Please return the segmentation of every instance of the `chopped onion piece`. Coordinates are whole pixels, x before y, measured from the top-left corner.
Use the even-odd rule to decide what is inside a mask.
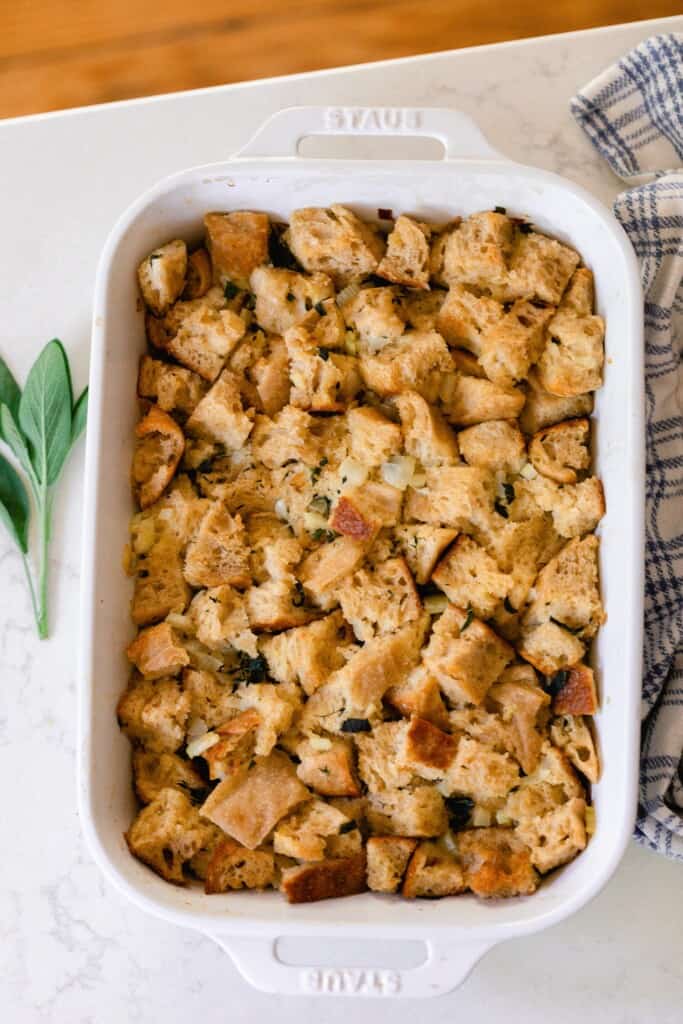
[[[200,756],[207,750],[218,742],[221,739],[218,733],[211,731],[205,733],[186,745],[186,751],[188,758],[194,758]]]
[[[365,482],[368,476],[368,468],[350,457],[346,457],[342,462],[339,468],[339,476],[343,489],[360,485]]]
[[[415,472],[409,484],[416,490],[421,489],[426,487],[427,482],[427,478],[425,472]]]
[[[284,499],[280,498],[275,501],[274,509],[276,516],[282,521],[286,522],[288,519],[288,512],[286,504]]]
[[[393,456],[381,465],[380,470],[384,482],[401,490],[405,490],[411,482],[415,468],[415,459],[411,456]]]
[[[315,750],[321,752],[325,752],[331,749],[332,745],[331,741],[327,738],[315,735],[311,735],[309,739],[310,746]]]
[[[194,633],[194,625],[192,619],[185,615],[173,612],[170,612],[167,616],[165,621],[173,628],[185,633]]]
[[[503,826],[509,826],[513,824],[513,819],[508,816],[503,810],[496,811],[496,821],[498,825]]]
[[[533,465],[528,461],[522,468],[519,475],[528,480],[532,480],[538,476],[537,472]]]
[[[319,513],[314,511],[308,511],[303,514],[303,521],[304,529],[311,533],[319,529],[327,529],[328,525],[328,521],[326,517]]]
[[[133,538],[133,549],[136,554],[144,554],[148,552],[154,544],[156,536],[155,522],[152,518],[142,518],[133,524],[132,536]]]
[[[448,600],[445,594],[431,594],[424,598],[424,609],[431,615],[437,615],[443,613],[446,609],[448,605]]]
[[[210,654],[198,641],[189,640],[185,642],[185,647],[190,657],[192,666],[208,671],[217,671],[223,666],[223,660]]]
[[[492,818],[490,811],[482,806],[475,806],[472,812],[471,820],[473,827],[490,827]]]
[[[345,336],[344,345],[346,353],[353,356],[358,355],[358,338],[355,332],[351,329],[347,329]]]
[[[203,736],[208,730],[207,724],[201,717],[192,717],[189,721],[187,729],[187,736],[190,741],[197,739],[199,736]]]

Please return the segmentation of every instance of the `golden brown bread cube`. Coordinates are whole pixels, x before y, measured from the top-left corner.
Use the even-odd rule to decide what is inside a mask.
[[[489,420],[461,430],[458,434],[458,441],[462,456],[469,465],[494,470],[505,470],[511,472],[519,472],[525,462],[526,450],[524,438],[515,421],[509,420]]]
[[[176,412],[186,416],[190,415],[205,392],[206,384],[199,375],[184,367],[162,362],[145,354],[140,360],[137,389],[139,397],[149,399],[165,412],[170,413]]]
[[[149,315],[146,320],[146,328],[149,341],[156,348],[166,352],[184,366],[211,383],[217,378],[227,358],[244,335],[246,328],[246,321],[231,309],[226,308],[226,302],[221,288],[212,288],[199,299],[177,302],[161,320]]]
[[[309,696],[326,681],[330,674],[344,664],[343,648],[350,642],[350,632],[339,610],[314,622],[261,639],[260,649],[267,660],[271,677],[282,683],[299,683]]]
[[[183,289],[187,267],[187,249],[184,241],[177,239],[157,248],[139,264],[137,273],[140,289],[146,306],[157,316],[163,315],[177,299]]]
[[[309,792],[297,777],[294,765],[288,757],[280,751],[273,751],[268,757],[256,759],[255,764],[243,775],[229,777],[219,783],[200,808],[201,815],[210,820],[230,836],[251,850],[256,849],[282,818],[297,805],[309,798]]]
[[[189,663],[189,657],[186,650],[179,641],[176,633],[168,623],[163,622],[145,629],[141,630],[128,647],[126,652],[129,659],[146,679],[154,679],[178,674],[183,667]]]
[[[471,606],[478,618],[487,619],[491,617],[499,603],[507,597],[513,585],[513,577],[499,571],[497,563],[476,541],[462,533],[439,562],[432,574],[432,580],[446,595],[450,602],[461,607]]]
[[[250,588],[246,593],[247,609],[250,626],[255,632],[274,632],[291,629],[311,622],[320,616],[319,609],[305,605],[303,587],[292,577],[288,579],[274,579]]]
[[[504,746],[517,760],[526,774],[533,772],[537,767],[543,742],[542,730],[547,721],[550,698],[537,684],[535,678],[532,683],[516,677],[521,666],[513,666],[502,674],[501,679],[490,688],[487,699],[487,705],[499,714],[505,727]]]
[[[514,419],[519,415],[525,403],[525,395],[520,389],[495,383],[487,379],[459,374],[452,376],[451,381],[442,380],[440,396],[444,415],[454,426],[465,427],[491,420]],[[447,383],[447,391],[443,389]]]
[[[472,610],[467,612],[450,604],[434,626],[429,643],[423,655],[423,661],[427,669],[437,680],[442,690],[452,702],[481,703],[488,690],[514,656],[514,650],[487,625],[474,617]]]
[[[585,719],[580,715],[563,714],[553,719],[550,728],[551,741],[564,752],[574,767],[592,783],[596,783],[600,776],[600,763],[593,735],[589,726]]]
[[[398,836],[374,836],[369,838],[366,846],[367,866],[367,878],[368,888],[373,891],[387,893],[395,893],[401,884],[409,861],[418,844],[418,840],[413,838]]]
[[[417,774],[411,767],[405,764],[400,752],[404,739],[407,723],[403,721],[390,721],[375,725],[372,731],[356,734],[355,743],[358,754],[358,773],[370,793],[380,793],[390,790],[401,790],[420,782]]]
[[[431,232],[427,225],[401,214],[396,220],[387,240],[386,252],[376,269],[377,275],[391,282],[411,288],[429,289],[429,257],[430,253],[429,240]]]
[[[190,600],[191,592],[183,576],[183,561],[180,546],[176,537],[169,531],[164,531],[153,542],[148,551],[137,556],[135,587],[131,607],[131,616],[135,624],[139,626],[150,625],[164,618],[171,612],[182,613],[186,608]]]
[[[201,298],[208,291],[212,284],[212,264],[206,248],[201,247],[188,254],[187,269],[184,288],[181,297],[186,300]]]
[[[397,340],[404,332],[406,325],[400,313],[400,289],[386,286],[384,287],[364,287],[343,302],[342,311],[347,324],[357,334],[359,351],[364,354],[370,354],[378,352],[388,344]]]
[[[591,668],[585,664],[579,663],[563,671],[562,678],[557,680],[558,689],[553,699],[553,711],[559,715],[594,715],[598,708],[598,702],[594,674]]]
[[[216,281],[222,284],[226,280],[232,281],[241,288],[248,288],[250,276],[255,268],[268,261],[268,242],[270,227],[268,216],[264,213],[245,211],[206,213],[204,220],[207,236],[207,244],[210,252]]]
[[[149,750],[156,753],[174,753],[183,743],[191,703],[189,695],[183,691],[177,680],[169,678],[151,681],[134,677],[119,701],[117,707],[117,715],[120,727],[129,738],[141,742]]]
[[[538,432],[532,437],[529,446],[529,458],[537,472],[560,484],[573,484],[577,482],[579,472],[588,468],[590,461],[588,446],[590,430],[589,420],[585,418],[578,418],[563,421]]]
[[[484,333],[496,325],[504,315],[503,305],[492,298],[482,295],[478,295],[461,284],[453,283],[439,312],[436,322],[437,329],[450,345],[467,350],[477,356],[481,354],[481,338]]]
[[[581,640],[563,627],[549,620],[536,625],[523,626],[523,632],[517,647],[518,653],[541,673],[551,675],[572,665],[581,660],[585,653],[585,645]]]
[[[136,441],[132,467],[132,482],[135,497],[142,509],[147,508],[159,499],[172,480],[183,452],[185,443],[182,430],[172,418],[157,406],[153,406],[136,426],[135,433]]]
[[[526,610],[523,621],[524,628],[549,620],[572,635],[578,635],[583,638],[594,636],[605,617],[601,601],[598,582],[598,540],[593,534],[581,539],[576,538],[568,543],[540,572],[535,585],[536,596]]]
[[[531,365],[538,360],[543,350],[545,341],[545,328],[553,313],[551,308],[539,307],[527,301],[517,300],[499,321],[483,332],[479,340],[479,361],[490,380],[502,386],[510,387],[526,378]]]
[[[183,672],[183,692],[190,700],[190,720],[199,719],[211,731],[235,714],[235,704],[232,684],[219,677],[211,671],[188,668]]]
[[[369,795],[366,811],[366,817],[372,833],[430,838],[442,835],[448,829],[448,817],[443,797],[433,785],[424,784],[408,789],[383,790]]]
[[[234,776],[246,769],[255,752],[257,734],[262,722],[261,715],[252,707],[214,728],[217,740],[200,755],[207,763],[210,778],[220,780]]]
[[[437,323],[438,315],[447,293],[439,289],[429,291],[404,291],[399,294],[399,304],[400,314],[405,322],[406,328],[418,330],[418,332],[438,330]]]
[[[402,684],[390,688],[385,695],[385,701],[406,717],[414,716],[425,720],[441,728],[448,728],[448,716],[440,689],[437,680],[422,666],[418,666]]]
[[[479,803],[486,804],[504,799],[519,782],[519,769],[515,761],[507,754],[493,750],[486,744],[464,734],[459,741],[456,755],[439,788],[447,795],[466,795]]]
[[[443,287],[447,287],[448,283],[444,275],[444,263],[445,251],[449,236],[458,229],[462,221],[462,217],[457,217],[440,227],[434,227],[430,246],[429,275],[434,282]]]
[[[553,425],[569,418],[579,417],[591,414],[593,407],[593,394],[589,393],[567,397],[558,396],[550,393],[542,386],[537,368],[531,368],[525,387],[526,395],[524,405],[519,418],[520,425],[526,434],[533,435],[543,428]]]
[[[208,392],[199,402],[187,422],[186,429],[191,434],[221,443],[228,449],[240,449],[253,429],[254,412],[252,409],[244,410],[241,396],[239,379],[232,371],[224,370]]]
[[[315,338],[302,327],[293,327],[286,331],[284,337],[289,360],[289,373],[291,384],[290,402],[296,407],[316,412],[342,412],[361,389],[362,383],[358,368],[358,360],[353,356],[342,354],[320,346]]]
[[[275,884],[275,862],[273,850],[250,850],[226,836],[216,847],[208,864],[205,881],[205,891],[208,895],[243,889],[265,889]]]
[[[378,410],[370,406],[357,406],[347,411],[347,421],[350,434],[352,456],[368,467],[376,467],[401,450],[403,437],[401,427],[386,417]]]
[[[401,890],[401,894],[406,898],[434,898],[458,895],[466,890],[465,876],[462,867],[452,853],[433,842],[422,842],[413,853],[409,862]]]
[[[315,736],[301,742],[296,749],[301,762],[297,767],[297,775],[306,786],[325,797],[357,797],[362,794],[356,774],[350,741],[337,737],[323,737]]]
[[[251,576],[248,541],[246,531],[239,515],[233,517],[220,502],[212,502],[201,521],[196,534],[189,544],[186,552],[184,570],[185,579],[194,587],[211,587],[227,584],[240,588],[251,584]]]
[[[421,395],[414,391],[406,391],[396,397],[395,404],[400,415],[406,452],[425,467],[454,464],[460,462],[457,437],[436,408],[430,405]]]
[[[456,738],[425,719],[414,717],[403,728],[397,751],[400,762],[413,770],[424,779],[439,781],[448,771],[456,756],[458,742]]]
[[[585,825],[586,804],[582,798],[574,798],[540,817],[525,819],[518,824],[515,830],[517,835],[531,851],[531,863],[543,874],[573,859],[586,845],[587,839]]]
[[[594,281],[592,272],[587,267],[579,267],[572,276],[565,292],[562,297],[559,308],[570,310],[581,316],[591,315],[594,311]]]
[[[281,889],[285,894],[289,903],[304,903],[357,894],[366,891],[366,862],[365,851],[346,858],[333,858],[315,863],[284,869],[282,876]]]
[[[215,587],[198,591],[191,602],[188,614],[194,625],[197,639],[211,650],[227,653],[231,646],[254,657],[257,655],[256,636],[251,630],[246,595],[226,584]]]
[[[539,382],[546,390],[561,397],[571,397],[598,389],[602,384],[602,372],[604,361],[604,321],[598,316],[578,316],[570,311],[558,311],[548,325],[548,340],[538,363]]]
[[[177,788],[186,793],[199,794],[205,789],[206,783],[200,774],[193,768],[191,763],[172,753],[163,752],[159,753],[138,747],[133,752],[133,771],[135,792],[141,803],[146,804],[155,799],[164,788]]]
[[[373,273],[384,251],[384,241],[380,235],[351,211],[342,205],[334,205],[329,208],[304,208],[293,211],[285,237],[292,252],[301,265],[309,272],[323,272],[329,275],[337,285],[343,285],[353,279]]]
[[[459,466],[431,467],[426,470],[426,487],[408,487],[403,519],[413,519],[431,524],[463,529],[486,518],[493,506],[494,496],[494,479],[491,473],[478,467]]]
[[[461,832],[457,836],[458,852],[464,866],[466,884],[476,895],[486,898],[497,898],[529,895],[535,891],[538,885],[538,877],[533,867],[529,850],[511,828],[476,828]]]
[[[357,638],[364,642],[375,636],[393,632],[402,626],[418,618],[423,608],[411,574],[404,558],[391,558],[372,568],[362,568],[345,578],[338,587],[337,595],[345,619],[351,626]]]
[[[275,828],[273,836],[274,853],[297,859],[307,861],[321,860],[325,857],[328,839],[339,834],[342,827],[350,825],[350,821],[340,810],[321,800],[315,799],[301,805],[280,821]]]
[[[358,542],[372,540],[382,526],[393,526],[398,522],[400,514],[403,495],[399,489],[387,484],[367,480],[364,484],[346,489],[335,506],[329,520],[329,525],[331,529]]]
[[[318,303],[334,297],[334,286],[327,274],[317,273],[306,275],[290,270],[272,267],[260,266],[253,271],[250,278],[250,287],[256,297],[255,312],[256,319],[260,327],[275,334],[282,335],[289,329],[301,323]]]
[[[271,417],[257,416],[251,438],[252,451],[255,458],[261,461],[269,468],[278,468],[293,460],[302,462],[309,466],[315,466],[321,457],[321,453],[318,441],[312,432],[314,420],[307,411],[289,405]]]
[[[597,477],[589,477],[575,484],[558,484],[545,477],[538,475],[527,482],[527,489],[539,507],[552,514],[554,527],[561,536],[569,538],[580,536],[594,530],[606,510],[602,482]]]
[[[513,223],[506,215],[495,212],[483,211],[470,215],[456,230],[449,234],[444,251],[443,276],[449,284],[460,283],[491,290],[506,278],[515,233]]]
[[[454,370],[453,362],[446,344],[441,335],[434,331],[407,331],[399,338],[386,344],[376,355],[362,353],[358,363],[361,375],[366,386],[381,396],[390,396],[409,390],[417,391],[429,400],[434,400],[438,391],[441,375]]]
[[[457,536],[457,531],[451,528],[426,525],[404,525],[394,528],[394,534],[409,567],[417,583],[421,585],[427,583],[439,558]]]
[[[140,811],[125,836],[130,852],[168,881],[181,885],[185,884],[184,867],[201,847],[206,837],[207,827],[186,795],[174,788],[161,789],[157,797]]]
[[[327,592],[333,590],[344,578],[361,564],[367,552],[369,545],[367,540],[358,541],[351,536],[340,536],[331,542],[323,545],[306,556],[298,569],[299,578],[305,590],[311,594],[315,600],[322,599]]]
[[[515,234],[514,244],[510,256],[508,274],[494,290],[494,294],[504,301],[516,299],[533,299],[554,305],[558,304],[569,281],[579,262],[579,255],[569,247],[536,231],[522,231],[518,229]]]

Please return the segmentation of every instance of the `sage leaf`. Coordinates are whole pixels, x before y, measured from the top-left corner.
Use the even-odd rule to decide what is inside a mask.
[[[86,387],[77,400],[74,407],[72,417],[71,444],[73,445],[84,430],[87,422],[88,404],[88,388]]]
[[[54,338],[44,348],[31,369],[19,405],[19,425],[30,446],[32,463],[39,481],[44,487],[53,484],[57,479],[71,446],[73,397],[67,358],[61,343]]]
[[[20,389],[15,379],[4,360],[0,356],[0,405],[7,405],[15,420],[18,414],[18,410],[21,393]],[[0,423],[0,438],[6,439]]]
[[[35,478],[29,451],[25,440],[8,406],[4,404],[0,408],[0,427],[3,437],[15,456],[34,482]]]
[[[30,515],[30,507],[27,492],[21,479],[13,467],[4,457],[0,455],[0,518],[20,549],[25,555],[28,551],[28,530]]]

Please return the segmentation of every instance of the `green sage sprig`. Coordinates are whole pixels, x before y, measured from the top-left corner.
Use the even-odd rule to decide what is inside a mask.
[[[0,454],[0,518],[20,551],[32,602],[39,636],[44,639],[48,634],[48,548],[51,532],[53,490],[70,450],[86,426],[88,394],[87,387],[74,404],[68,357],[60,341],[54,338],[43,349],[30,371],[22,392],[7,365],[0,357],[0,438],[6,443],[25,472],[33,498],[38,527],[38,583],[36,587],[28,556],[31,505],[24,481],[8,460]]]

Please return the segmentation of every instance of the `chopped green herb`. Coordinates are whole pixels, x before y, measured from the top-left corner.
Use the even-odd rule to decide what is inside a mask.
[[[309,509],[322,515],[328,516],[330,511],[331,503],[330,499],[326,496],[322,495],[315,495],[309,505]]]
[[[296,298],[296,297],[293,292],[289,291],[288,291],[286,295],[286,301],[289,302],[294,302]]]
[[[314,541],[319,541],[330,542],[334,540],[339,536],[335,531],[322,528],[316,528],[311,535]]]
[[[504,483],[503,488],[505,496],[505,499],[508,505],[514,501],[515,497],[515,490],[514,486],[510,483]]]
[[[474,618],[474,611],[471,605],[468,605],[466,612],[465,619],[463,623],[460,628],[460,633],[464,632],[471,624]]]
[[[322,301],[318,301],[314,307],[317,313],[321,316],[325,316],[327,312],[324,306]]]
[[[295,607],[301,607],[305,601],[305,593],[301,582],[297,580],[294,585],[292,597],[292,605]]]
[[[252,311],[255,307],[256,301],[256,297],[251,293],[246,293],[244,300],[244,307]]]
[[[318,351],[318,356],[324,361],[328,361],[330,354],[328,349],[324,347],[319,347],[317,351]]]
[[[254,657],[249,656],[246,652],[240,652],[238,677],[240,681],[247,684],[258,683],[265,681],[267,676],[267,663],[265,659],[261,654]]]
[[[533,230],[533,226],[528,222],[522,222],[518,224],[519,233],[525,234],[530,234]]]
[[[308,312],[309,311],[313,308],[313,303],[310,297],[306,296],[305,301],[305,308]]]
[[[504,598],[504,607],[506,611],[510,614],[516,614],[517,611],[511,603],[508,597]]]
[[[327,457],[323,457],[318,464],[318,465],[311,470],[311,482],[315,484],[320,476],[322,470],[328,463]]]
[[[341,724],[341,731],[345,733],[352,733],[371,732],[371,726],[369,720],[362,718],[348,718]]]
[[[550,616],[550,621],[557,625],[559,627],[573,635],[577,635],[581,633],[584,627],[582,626],[572,627],[565,623],[559,620],[552,616]]]
[[[230,300],[236,297],[240,290],[233,282],[227,281],[224,286],[224,296],[226,300]]]
[[[569,671],[566,669],[561,669],[551,677],[547,677],[543,689],[553,698],[558,695],[561,690],[565,687],[569,677]]]
[[[505,519],[509,518],[509,513],[507,507],[499,500],[494,501],[494,508],[497,513]]]
[[[339,829],[339,834],[341,835],[346,834],[357,829],[357,822],[353,819],[343,823],[342,824]]]
[[[561,343],[560,339],[559,339],[555,337],[551,337],[550,342],[551,340],[551,343],[556,345],[560,345]]]
[[[496,205],[493,212],[500,214],[505,215],[506,215],[507,211],[505,207]]]
[[[469,821],[474,805],[474,801],[468,797],[449,797],[445,799],[446,808],[448,813],[450,827],[452,831],[457,831],[465,827]]]

